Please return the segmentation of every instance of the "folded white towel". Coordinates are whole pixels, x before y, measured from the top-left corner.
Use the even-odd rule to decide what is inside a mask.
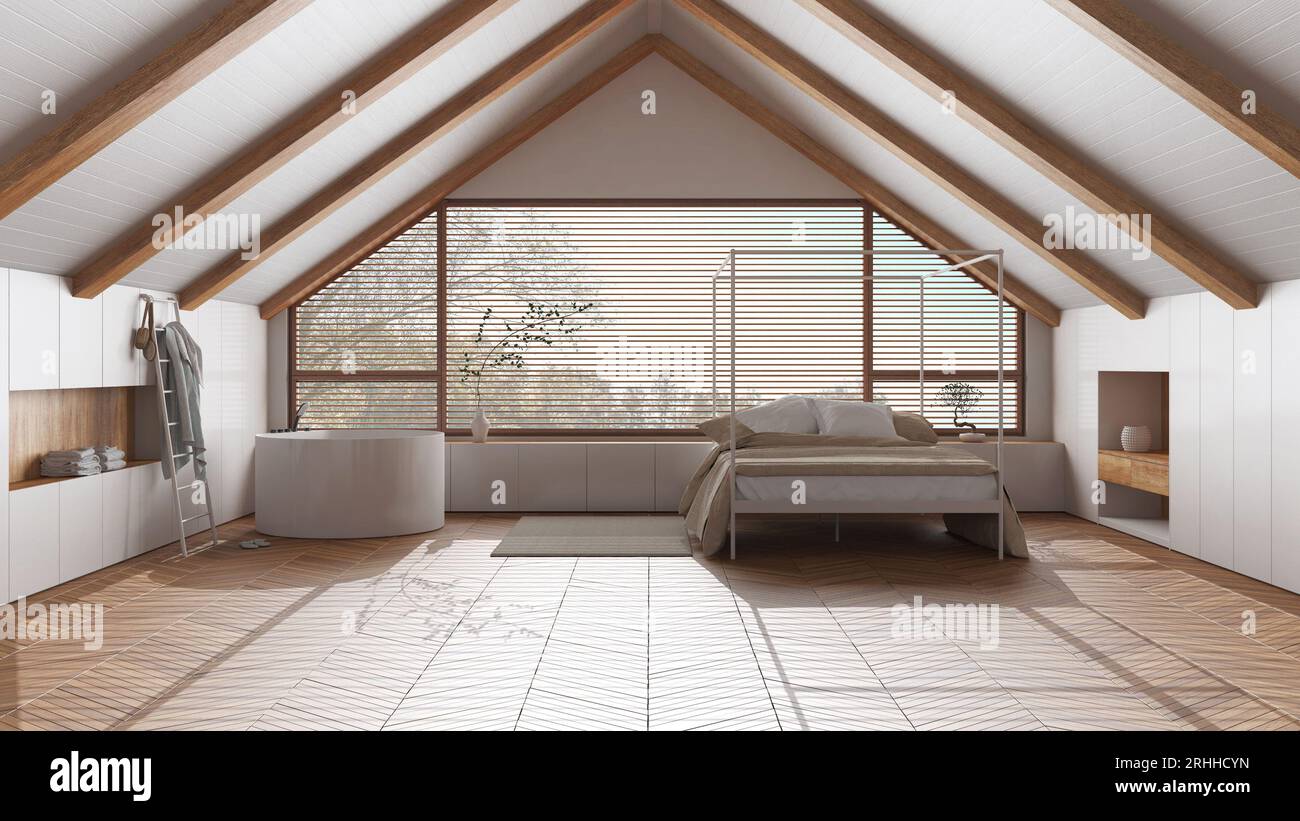
[[[94,457],[90,457],[85,459],[75,460],[46,458],[41,460],[41,465],[53,468],[71,468],[99,466],[99,460]]]
[[[94,456],[95,452],[92,447],[74,449],[57,451],[53,451],[46,454],[46,458],[53,458],[69,460],[79,460]]]
[[[117,447],[108,445],[95,446],[94,451],[97,456],[106,456],[117,459],[124,458],[125,452]]]
[[[119,470],[125,468],[126,464],[125,460],[118,459],[116,460],[106,460],[101,462],[100,465],[102,471],[108,471]]]
[[[99,465],[96,462],[93,466],[83,467],[66,466],[62,467],[56,466],[41,465],[41,476],[48,477],[87,476],[100,474],[101,470]]]

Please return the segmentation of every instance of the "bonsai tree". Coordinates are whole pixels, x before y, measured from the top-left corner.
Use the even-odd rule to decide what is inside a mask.
[[[500,320],[504,334],[476,363],[470,349],[465,352],[465,361],[460,367],[462,384],[474,379],[475,404],[481,407],[481,380],[484,373],[493,369],[523,368],[525,351],[531,344],[554,345],[555,337],[570,335],[580,330],[581,325],[567,321],[594,308],[596,303],[579,303],[555,304],[529,301],[525,314],[517,320]],[[484,341],[494,317],[492,307],[484,309],[474,341],[481,345]]]
[[[939,402],[952,408],[954,428],[968,428],[973,432],[977,430],[976,424],[961,421],[975,406],[983,396],[983,392],[977,388],[965,382],[952,382],[943,386],[939,393]]]

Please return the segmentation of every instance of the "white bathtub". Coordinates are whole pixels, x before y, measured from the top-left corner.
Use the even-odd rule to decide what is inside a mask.
[[[442,528],[444,521],[444,436],[442,432],[391,430],[326,430],[257,435],[255,448],[256,530],[267,535],[301,538],[368,538],[420,533]]]

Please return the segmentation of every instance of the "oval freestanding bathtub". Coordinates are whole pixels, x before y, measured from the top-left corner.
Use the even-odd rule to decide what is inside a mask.
[[[300,538],[361,538],[394,536],[436,530],[444,525],[444,433],[431,431],[403,430],[320,430],[256,435],[255,452],[256,530],[267,535]]]

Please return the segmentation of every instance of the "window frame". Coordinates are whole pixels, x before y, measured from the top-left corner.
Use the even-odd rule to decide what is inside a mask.
[[[469,436],[468,428],[447,429],[447,269],[446,227],[448,207],[513,207],[517,208],[572,207],[817,207],[862,207],[865,249],[873,246],[873,216],[879,210],[868,200],[849,198],[792,199],[788,198],[459,198],[443,200],[434,210],[413,221],[397,235],[436,214],[437,361],[438,369],[336,371],[298,370],[297,353],[298,306],[329,284],[324,284],[288,310],[288,394],[290,415],[298,405],[298,382],[433,382],[437,392],[437,429],[452,437]],[[634,437],[652,439],[700,435],[696,429],[640,428],[560,428],[510,429],[494,431],[500,437],[572,438],[576,436],[601,438]],[[864,279],[863,363],[864,401],[871,398],[875,381],[915,379],[917,370],[875,370],[873,362],[873,304],[870,280]],[[1015,311],[1017,322],[1015,369],[1003,373],[1012,376],[1017,399],[1015,425],[1003,429],[1006,436],[1024,436],[1026,423],[1026,311],[1004,299],[1004,303]],[[963,372],[964,377],[975,380],[997,380],[997,370]],[[924,372],[927,383],[953,377],[937,369]],[[956,435],[961,430],[934,425],[940,435]],[[926,248],[929,248],[901,225],[897,228]],[[996,428],[985,428],[981,432],[996,435]],[[972,278],[977,285],[993,292],[988,286]],[[865,257],[868,272],[871,256]]]

